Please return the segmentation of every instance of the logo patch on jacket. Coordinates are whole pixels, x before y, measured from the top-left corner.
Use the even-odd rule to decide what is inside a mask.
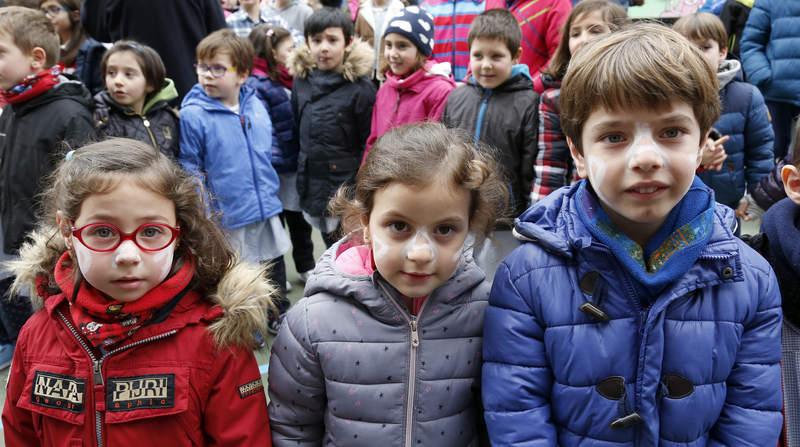
[[[174,407],[175,387],[175,374],[165,374],[163,375],[148,375],[133,377],[110,378],[107,383],[107,410],[118,412],[145,409],[158,409]]]
[[[263,391],[263,384],[260,378],[258,379],[243,385],[239,386],[239,392],[241,399],[245,398]]]
[[[32,404],[44,407],[65,410],[76,413],[82,412],[83,408],[85,389],[85,380],[73,377],[40,371],[35,371],[32,390],[31,400]]]

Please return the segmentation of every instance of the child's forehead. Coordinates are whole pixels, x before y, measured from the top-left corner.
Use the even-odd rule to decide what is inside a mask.
[[[328,38],[337,37],[344,40],[344,30],[340,27],[329,27],[318,33],[310,35],[311,39],[318,38]]]
[[[215,64],[234,65],[232,56],[228,51],[220,50],[198,60],[199,63],[211,64]]]
[[[615,125],[640,124],[653,125],[663,123],[681,123],[685,125],[691,125],[700,126],[692,105],[684,101],[675,100],[669,103],[658,106],[647,106],[631,105],[608,108],[603,105],[599,105],[593,108],[586,121],[587,126],[600,125]]]

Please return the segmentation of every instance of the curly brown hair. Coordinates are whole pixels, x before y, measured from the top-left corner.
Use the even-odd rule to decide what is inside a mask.
[[[469,227],[479,242],[493,231],[496,220],[504,216],[508,210],[509,192],[499,173],[498,166],[491,149],[477,143],[464,131],[457,129],[448,129],[440,123],[420,123],[395,128],[378,139],[358,172],[354,186],[342,186],[330,203],[330,214],[341,217],[344,234],[362,228],[362,218],[368,218],[372,210],[375,193],[395,181],[410,186],[427,186],[433,181],[441,181],[465,188],[471,192]]]
[[[140,186],[167,198],[175,204],[175,212],[181,232],[176,249],[175,262],[179,262],[187,256],[193,256],[196,266],[195,279],[198,288],[208,294],[214,293],[218,284],[225,274],[233,268],[237,257],[222,232],[212,219],[208,217],[204,190],[197,180],[160,152],[147,144],[132,139],[114,138],[85,146],[73,152],[63,161],[49,178],[48,187],[43,194],[43,216],[38,230],[52,233],[49,244],[58,249],[60,244],[51,244],[61,239],[54,225],[58,212],[62,220],[73,221],[78,217],[83,202],[89,195],[110,192],[124,179],[131,179]],[[63,251],[53,248],[39,261],[41,270],[51,275],[57,262]]]

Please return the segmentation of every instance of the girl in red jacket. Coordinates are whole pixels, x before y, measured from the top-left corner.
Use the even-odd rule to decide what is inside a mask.
[[[115,446],[149,442],[170,446],[270,446],[270,432],[261,376],[252,350],[255,333],[263,329],[272,292],[259,269],[238,263],[223,234],[206,215],[206,208],[196,182],[157,150],[133,140],[112,139],[71,152],[57,170],[43,200],[46,216],[21,250],[21,260],[13,266],[18,279],[13,287],[33,286],[42,308],[30,318],[20,333],[8,381],[6,402],[2,415],[5,443],[10,446]]]
[[[443,113],[450,92],[456,87],[450,76],[450,63],[439,64],[428,60],[432,52],[434,43],[433,16],[416,6],[409,6],[396,15],[390,18],[382,39],[383,53],[381,65],[379,72],[385,77],[385,81],[377,93],[372,115],[371,131],[362,160],[366,160],[369,150],[378,138],[391,129],[400,125],[428,121],[439,121]]]

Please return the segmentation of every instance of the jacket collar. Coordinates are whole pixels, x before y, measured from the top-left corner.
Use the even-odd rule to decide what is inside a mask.
[[[308,78],[312,72],[316,72],[332,74],[337,74],[344,78],[347,82],[354,82],[360,78],[371,74],[373,69],[374,54],[371,46],[358,38],[354,38],[354,42],[346,49],[343,62],[334,72],[321,72],[317,69],[316,64],[311,55],[309,47],[305,44],[297,48],[289,57],[287,64],[292,75],[299,78]]]
[[[510,92],[522,90],[529,90],[533,88],[532,78],[530,74],[528,66],[524,64],[517,64],[512,67],[511,76],[504,82],[493,90],[496,92]],[[486,90],[478,84],[473,75],[470,75],[468,81],[469,84],[482,90]]]
[[[352,300],[364,306],[379,320],[387,322],[404,323],[398,312],[398,304],[402,307],[402,302],[397,301],[396,291],[385,282],[379,272],[375,271],[372,275],[354,275],[343,272],[336,265],[336,258],[350,246],[362,244],[354,232],[328,249],[319,260],[315,272],[306,285],[305,296],[312,296],[319,293],[327,293],[342,298]],[[457,305],[465,294],[483,282],[485,275],[475,264],[472,258],[471,250],[466,248],[457,268],[450,280],[434,291],[427,299],[447,307]],[[387,298],[386,293],[392,295]]]
[[[448,80],[455,87],[455,83],[450,78],[450,63],[438,63],[428,60],[424,66],[408,76],[404,78],[398,77],[389,71],[385,73],[386,79],[385,84],[392,88],[399,90],[406,90],[416,92],[422,91],[426,85],[426,81],[437,77]]]
[[[552,193],[529,209],[515,220],[514,234],[520,240],[537,244],[547,251],[573,262],[580,257],[582,263],[587,263],[586,269],[600,271],[610,270],[608,259],[611,254],[607,247],[592,237],[577,215],[575,196],[581,184],[577,184],[567,188],[562,188]],[[698,262],[693,265],[680,280],[666,288],[661,295],[667,295],[681,292],[685,293],[695,289],[725,282],[743,281],[740,257],[739,246],[733,233],[736,226],[735,215],[730,208],[718,204],[715,211],[713,227],[709,241],[700,253]]]

